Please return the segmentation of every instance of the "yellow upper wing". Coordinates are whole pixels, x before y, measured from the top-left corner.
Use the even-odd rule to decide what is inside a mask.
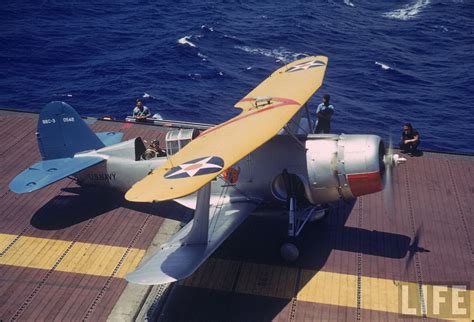
[[[160,201],[178,198],[194,192],[228,168],[273,137],[298,111],[321,85],[327,65],[327,57],[321,56],[312,56],[291,63],[279,69],[258,86],[234,106],[243,109],[241,114],[204,132],[149,175],[134,185],[125,195],[126,200],[144,202]]]

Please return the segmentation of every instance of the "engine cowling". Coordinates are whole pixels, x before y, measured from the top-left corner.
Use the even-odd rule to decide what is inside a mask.
[[[307,138],[306,145],[307,151],[306,155],[308,174],[308,185],[305,190],[308,200],[314,204],[334,202],[341,198],[350,199],[360,196],[377,192],[383,190],[383,177],[385,173],[385,167],[383,159],[385,154],[385,147],[381,137],[374,135],[311,135]]]

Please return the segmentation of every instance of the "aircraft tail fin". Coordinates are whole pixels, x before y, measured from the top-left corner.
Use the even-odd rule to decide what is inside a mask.
[[[48,160],[73,157],[76,153],[91,150],[99,149],[105,146],[104,144],[82,119],[76,111],[69,105],[63,102],[55,101],[46,105],[40,113],[38,121],[37,134],[38,144],[43,160]]]

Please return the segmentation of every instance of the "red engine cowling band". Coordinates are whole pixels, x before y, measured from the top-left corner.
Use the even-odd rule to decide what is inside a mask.
[[[355,174],[351,174],[347,175],[347,177],[351,191],[354,196],[360,196],[377,192],[383,190],[382,177],[379,171],[378,172]]]
[[[385,152],[384,144],[379,136],[371,135],[310,135],[306,141],[307,155],[308,182],[309,186],[306,190],[308,199],[313,203],[323,203],[336,201],[341,198],[350,199],[367,194],[378,192],[383,189],[383,178],[385,171],[383,159]]]

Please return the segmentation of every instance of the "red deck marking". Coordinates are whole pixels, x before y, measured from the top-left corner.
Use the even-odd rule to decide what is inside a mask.
[[[360,196],[381,191],[383,187],[380,174],[377,170],[377,172],[357,174],[348,175],[348,179],[350,188],[354,196]]]
[[[276,97],[271,99],[274,101],[279,102],[278,104],[275,104],[268,107],[259,109],[254,112],[249,112],[242,115],[236,117],[226,122],[211,128],[203,132],[200,136],[206,135],[222,127],[235,122],[253,115],[277,108],[292,105],[302,105],[294,100],[286,98],[280,98]],[[241,102],[254,101],[254,98],[245,98],[240,101],[237,104]]]
[[[133,123],[129,123],[127,122],[122,125],[122,129],[128,129],[132,127],[133,127]]]

